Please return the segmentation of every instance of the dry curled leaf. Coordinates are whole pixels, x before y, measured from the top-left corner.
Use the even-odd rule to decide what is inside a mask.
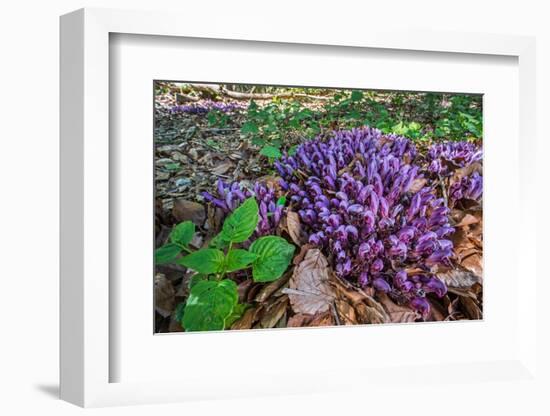
[[[297,313],[315,314],[327,311],[334,299],[334,292],[329,282],[330,274],[331,273],[326,259],[319,249],[310,249],[301,263],[295,269],[289,283],[289,288],[284,289],[282,292],[288,294],[292,308]]]
[[[290,277],[290,273],[286,273],[282,277],[266,285],[259,291],[254,300],[260,303],[264,302],[273,294],[282,287],[286,285]]]
[[[260,321],[260,326],[263,328],[271,328],[275,327],[280,320],[284,315],[286,311],[288,304],[288,299],[285,295],[285,297],[281,298],[275,302],[271,305],[267,307],[266,311],[262,317]]]
[[[164,274],[156,273],[154,280],[154,291],[155,309],[158,313],[164,317],[170,316],[175,306],[175,291],[173,286],[171,282],[166,278]]]
[[[257,312],[256,308],[248,308],[244,313],[237,321],[235,321],[231,327],[232,330],[245,329],[251,329],[255,321],[256,312]]]
[[[313,318],[309,324],[309,326],[313,327],[326,326],[334,326],[335,324],[334,318],[332,313],[331,311],[327,311],[327,312],[317,314]]]
[[[298,213],[288,210],[286,217],[286,222],[288,233],[294,243],[299,247],[303,245],[306,241],[303,234],[301,226],[300,219]]]
[[[335,277],[331,282],[335,288],[338,297],[347,299],[355,309],[358,323],[369,324],[382,323],[387,322],[389,318],[381,304],[377,302],[374,298],[363,291],[362,289],[354,287],[349,283]]]
[[[348,325],[354,325],[358,324],[356,313],[354,308],[347,302],[341,299],[337,299],[335,302],[336,306],[336,311],[340,320],[341,324]]]
[[[408,191],[413,194],[418,192],[426,185],[427,181],[427,179],[421,177],[419,178],[414,179]]]
[[[481,278],[483,271],[483,262],[482,257],[478,252],[473,254],[466,257],[461,260],[461,266],[462,266]]]
[[[469,297],[460,297],[460,302],[466,315],[469,319],[476,320],[482,319],[482,314],[481,310],[476,301]]]
[[[461,181],[464,177],[468,176],[475,172],[482,174],[483,170],[482,163],[476,162],[455,170],[453,175],[450,180],[450,186],[457,182]]]
[[[456,288],[467,288],[471,287],[475,283],[480,282],[480,278],[475,274],[467,270],[455,268],[444,271],[438,272],[437,277],[445,283],[447,287]]]
[[[420,316],[417,312],[408,307],[398,305],[393,302],[385,293],[379,294],[380,302],[384,307],[389,317],[391,323],[400,323],[415,322]]]
[[[223,175],[224,174],[234,167],[234,164],[230,162],[224,162],[220,164],[219,164],[211,170],[211,173],[217,176]]]

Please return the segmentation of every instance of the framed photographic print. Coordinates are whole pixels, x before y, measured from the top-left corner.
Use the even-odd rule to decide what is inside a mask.
[[[192,22],[182,27],[180,16],[172,14],[86,9],[61,17],[61,397],[82,407],[266,395],[367,391],[388,399],[396,391],[412,400],[417,391],[431,390],[438,404],[449,398],[448,382],[457,394],[472,384],[487,398],[498,398],[503,388],[529,396],[544,386],[536,374],[537,323],[532,318],[537,273],[534,262],[536,218],[526,214],[533,202],[535,54],[534,39],[515,36],[404,31],[389,27],[358,30],[351,27],[329,36],[319,28],[307,32],[258,27],[240,36],[227,21],[209,29]],[[519,226],[507,227],[511,217]]]

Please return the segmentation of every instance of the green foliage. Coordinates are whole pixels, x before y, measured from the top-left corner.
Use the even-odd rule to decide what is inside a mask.
[[[195,226],[193,222],[189,221],[185,221],[177,225],[172,231],[169,237],[171,242],[175,244],[178,244],[183,246],[187,246],[192,240],[195,233]]]
[[[267,157],[271,160],[280,158],[282,155],[281,151],[277,147],[271,146],[265,146],[260,150],[260,154]]]
[[[156,249],[155,254],[155,260],[156,264],[162,264],[174,262],[182,251],[190,251],[188,245],[191,241],[195,233],[195,225],[190,221],[186,221],[177,225],[171,232],[169,238],[170,242]]]
[[[230,215],[225,221],[222,228],[221,237],[224,241],[235,243],[240,243],[249,239],[256,228],[258,221],[258,204],[254,197],[249,198]]]
[[[228,124],[230,118],[227,114],[221,111],[217,110],[210,110],[207,115],[207,118],[209,126],[219,128],[226,128]]]
[[[170,243],[158,248],[155,252],[155,260],[156,264],[163,264],[173,262],[177,257],[180,253],[182,249],[179,245]]]
[[[268,282],[273,281],[281,277],[292,259],[295,247],[282,238],[277,236],[268,236],[257,239],[250,247],[250,251],[258,255],[253,264],[253,279],[257,282]]]
[[[225,271],[229,273],[246,268],[257,258],[257,254],[248,251],[243,249],[233,249],[228,252],[226,259],[226,265]]]
[[[210,247],[191,252],[188,246],[195,232],[195,226],[189,222],[178,224],[172,231],[169,238],[170,242],[156,251],[156,258],[166,262],[176,262],[196,272],[191,278],[188,285],[190,292],[187,302],[176,307],[175,317],[187,331],[214,330],[222,330],[232,325],[244,312],[246,305],[238,304],[238,296],[237,287],[233,280],[226,278],[226,274],[241,271],[252,267],[252,279],[257,282],[268,282],[280,278],[291,261],[295,248],[279,236],[265,236],[254,241],[249,250],[233,246],[251,239],[259,219],[257,201],[253,197],[246,200],[227,217],[223,224],[221,233],[211,241]],[[176,259],[183,249],[190,254]],[[283,205],[287,202],[283,196],[278,202]]]
[[[246,118],[240,132],[255,145],[260,147],[260,153],[273,160],[280,155],[272,149],[285,150],[291,155],[295,153],[296,148],[293,140],[312,138],[325,130],[348,129],[365,125],[375,127],[386,133],[392,133],[402,135],[414,140],[425,140],[442,137],[446,140],[463,140],[470,137],[481,138],[483,133],[482,128],[481,96],[475,95],[430,93],[380,92],[337,90],[323,105],[309,108],[297,100],[284,100],[278,99],[259,105],[252,101],[249,106]]]
[[[224,253],[220,250],[212,248],[205,248],[189,254],[186,256],[178,260],[178,264],[179,264],[203,274],[212,274],[219,273],[223,270],[225,261]]]
[[[234,314],[235,308],[238,302],[238,293],[236,283],[229,279],[225,279],[220,281],[203,280],[193,286],[188,297],[181,322],[186,331],[223,330],[226,326],[226,321]]]

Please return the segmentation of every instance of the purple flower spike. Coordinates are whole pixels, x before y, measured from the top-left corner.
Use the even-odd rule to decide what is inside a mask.
[[[382,292],[387,293],[391,291],[391,287],[387,282],[387,281],[382,278],[375,278],[373,282],[373,287],[377,290]]]
[[[439,298],[443,297],[447,292],[447,288],[446,286],[442,281],[435,277],[434,277],[429,280],[429,281],[424,287],[426,291],[432,292],[436,294]]]
[[[424,317],[426,317],[430,312],[430,305],[426,299],[427,298],[421,297],[414,297],[410,303],[410,306],[417,311]]]

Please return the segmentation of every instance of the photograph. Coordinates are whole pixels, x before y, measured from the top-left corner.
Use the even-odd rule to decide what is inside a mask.
[[[329,87],[233,84],[176,80],[153,81],[154,192],[154,333],[294,328],[381,324],[483,320],[483,95],[447,92],[352,89]]]

